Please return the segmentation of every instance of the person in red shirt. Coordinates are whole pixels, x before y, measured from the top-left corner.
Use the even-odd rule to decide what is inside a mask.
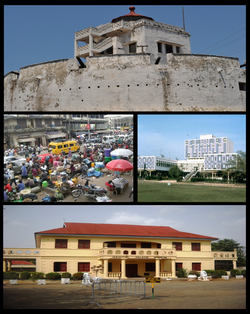
[[[13,191],[12,190],[12,188],[9,183],[5,185],[7,186],[4,187],[4,191],[6,189],[8,189],[9,192]]]

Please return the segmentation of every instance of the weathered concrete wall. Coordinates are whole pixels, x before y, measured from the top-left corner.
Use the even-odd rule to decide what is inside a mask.
[[[87,58],[87,67],[79,69],[76,59],[58,60],[21,68],[19,77],[13,73],[6,74],[4,81],[4,111],[119,111],[168,111],[217,110],[222,111],[233,110],[245,111],[245,91],[239,91],[239,82],[245,82],[245,71],[240,69],[238,60],[234,58],[226,58],[196,55],[167,54],[168,64],[154,64],[155,58],[151,54],[138,54],[97,56]],[[222,77],[218,70],[219,66],[222,70]]]
[[[227,110],[246,111],[246,91],[239,90],[239,82],[246,82],[246,71],[241,69],[237,58],[224,58],[222,57],[202,55],[168,54],[168,59],[167,66],[168,70],[167,85],[167,91],[165,95],[166,101],[170,110],[223,110]]]

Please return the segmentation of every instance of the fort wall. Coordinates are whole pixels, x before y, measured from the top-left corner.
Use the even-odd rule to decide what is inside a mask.
[[[237,58],[171,53],[167,54],[167,64],[155,64],[155,58],[153,54],[145,53],[130,54],[102,55],[87,57],[86,68],[80,68],[76,59],[63,59],[27,66],[20,69],[20,73],[16,72],[11,72],[5,75],[4,82],[4,111],[125,111],[246,111],[246,91],[241,89],[246,81],[246,71],[241,69]]]

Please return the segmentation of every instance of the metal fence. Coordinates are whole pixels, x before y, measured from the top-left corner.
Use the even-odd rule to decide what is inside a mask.
[[[132,281],[112,280],[100,280],[102,281],[92,283],[92,301],[87,303],[86,305],[91,304],[89,303],[94,303],[100,306],[100,304],[96,302],[94,302],[95,299],[106,298],[116,297],[127,296],[139,296],[139,299],[146,298],[145,286],[145,282],[143,281]]]

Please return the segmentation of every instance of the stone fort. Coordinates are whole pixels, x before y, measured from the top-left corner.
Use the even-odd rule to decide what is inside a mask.
[[[76,32],[74,40],[74,58],[57,60],[30,65],[20,68],[20,72],[12,71],[6,74],[4,78],[4,111],[155,111],[246,111],[246,70],[240,66],[238,58],[196,54],[191,54],[190,35],[184,28],[174,26],[154,21],[153,18],[137,14],[134,7],[130,7],[130,13],[119,17],[106,24],[87,28]]]

